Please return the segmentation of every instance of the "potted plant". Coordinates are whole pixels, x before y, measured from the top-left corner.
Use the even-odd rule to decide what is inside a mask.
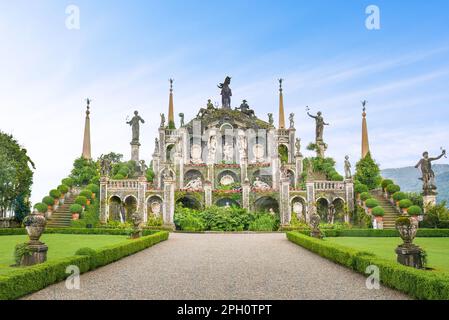
[[[384,195],[387,191],[386,189],[389,185],[394,184],[393,180],[389,179],[384,179],[381,184],[382,189],[384,193]]]
[[[72,204],[69,209],[72,215],[72,220],[78,220],[82,211],[83,211],[83,207],[81,205],[74,203],[76,204]]]
[[[26,229],[28,235],[31,241],[30,242],[35,244],[39,243],[39,239],[45,228],[46,223],[46,219],[43,215],[36,212],[34,212],[24,218],[23,223]]]
[[[83,196],[78,196],[75,200],[74,204],[79,204],[84,210],[87,203],[87,198]]]
[[[39,213],[37,214],[45,215],[45,214],[48,210],[48,206],[44,203],[38,203],[34,205],[35,212]]]
[[[408,210],[408,208],[412,206],[413,204],[411,200],[407,199],[402,199],[404,200],[399,201],[399,207],[401,210],[403,214],[407,214]]]
[[[93,195],[92,191],[88,190],[89,189],[85,189],[80,192],[79,196],[81,196],[85,197],[87,201],[86,202],[87,205],[90,205],[92,198],[92,193]]]
[[[62,205],[65,201],[65,196],[69,191],[69,187],[63,184],[61,186],[60,184],[57,188],[60,192],[61,193],[60,202]]]
[[[74,185],[74,180],[71,178],[66,178],[61,181],[63,185],[65,185],[69,188],[69,192],[71,192]]]
[[[86,189],[91,191],[92,193],[92,199],[95,199],[100,190],[99,186],[95,184],[89,184],[86,188]]]
[[[373,198],[371,198],[365,201],[365,203],[366,207],[368,208],[368,212],[371,214],[372,213],[372,209],[378,206],[379,206],[379,202],[375,199]]]
[[[401,191],[394,193],[392,197],[396,204],[396,206],[399,206],[399,202],[404,199],[407,199],[407,195],[403,192],[399,192]]]
[[[408,214],[414,219],[418,221],[419,221],[418,215],[419,216],[421,216],[423,213],[423,211],[421,207],[414,205],[413,205],[408,208]]]
[[[60,191],[56,189],[51,189],[53,190],[50,190],[49,194],[54,200],[54,204],[56,208],[57,208],[57,207],[59,203],[59,198],[61,197],[61,193]]]
[[[377,206],[372,209],[372,214],[375,218],[377,227],[379,229],[383,229],[383,217],[385,213],[385,211],[381,206]]]
[[[401,191],[400,188],[400,186],[393,184],[389,184],[386,189],[388,196],[388,197],[393,205],[395,205],[394,201],[391,196],[397,192]]]
[[[360,199],[365,206],[365,202],[369,199],[372,198],[371,194],[368,192],[364,192],[360,194]]]
[[[49,196],[47,196],[42,199],[42,203],[46,204],[47,206],[49,216],[51,216],[51,212],[53,211],[53,207],[55,202],[53,197]]]
[[[416,237],[416,235],[418,227],[418,222],[414,221],[409,217],[402,216],[397,219],[396,220],[396,229],[397,229],[399,233],[401,238],[406,246],[411,246],[414,238]]]

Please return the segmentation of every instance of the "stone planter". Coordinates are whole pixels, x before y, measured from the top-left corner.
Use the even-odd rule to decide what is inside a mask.
[[[65,195],[62,195],[60,199],[59,198],[59,202],[62,206],[64,204],[65,200]]]
[[[403,244],[398,246],[395,251],[397,254],[397,261],[401,264],[419,269],[423,269],[423,261],[422,252],[421,248],[417,246],[412,243],[417,234],[418,226],[418,221],[412,218],[408,218],[410,223],[406,223],[406,220],[396,223],[396,228],[398,231],[402,240],[403,240]],[[403,219],[407,219],[405,216]]]
[[[80,214],[78,213],[72,213],[72,220],[79,220]]]
[[[36,212],[35,212],[24,218],[24,224],[26,228],[27,232],[27,233],[31,241],[39,241],[41,235],[45,229],[46,221],[45,217],[42,215]]]
[[[379,216],[375,217],[374,219],[376,223],[377,228],[375,229],[383,229],[383,217]]]
[[[22,266],[29,266],[45,262],[47,258],[47,254],[48,248],[45,244],[39,241],[40,238],[45,229],[46,221],[45,217],[37,212],[33,212],[33,213],[26,217],[23,222],[30,240],[27,244],[27,248],[30,254],[23,255],[20,264]]]

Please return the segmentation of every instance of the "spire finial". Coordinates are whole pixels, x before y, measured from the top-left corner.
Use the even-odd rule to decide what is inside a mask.
[[[366,104],[369,102],[366,100],[362,100],[364,101],[361,101],[363,109],[363,116],[366,117]]]
[[[169,80],[170,84],[170,92],[173,92],[173,85],[174,79],[170,78]]]
[[[279,81],[279,91],[281,91],[282,93],[283,88],[282,90],[282,85],[283,79],[281,78],[277,80]]]
[[[86,98],[86,105],[87,103],[86,110],[86,115],[88,116],[90,113],[90,106],[91,100],[90,98]]]

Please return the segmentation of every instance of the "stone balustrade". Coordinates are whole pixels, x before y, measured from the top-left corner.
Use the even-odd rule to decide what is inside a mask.
[[[137,190],[139,186],[139,181],[137,180],[109,180],[107,184],[107,188],[112,190],[116,189],[125,190]],[[147,182],[147,189],[152,189],[153,187],[152,183]]]
[[[334,191],[345,190],[345,184],[344,182],[334,181],[315,181],[314,183],[314,187],[316,191]]]

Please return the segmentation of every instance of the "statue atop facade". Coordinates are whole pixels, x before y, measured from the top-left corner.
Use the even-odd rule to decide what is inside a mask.
[[[324,118],[322,117],[322,113],[319,111],[316,116],[312,115],[308,112],[307,111],[308,116],[316,120],[316,142],[323,142],[323,136],[324,126],[329,124],[324,122]]]
[[[432,168],[432,162],[440,159],[444,156],[446,156],[446,150],[442,149],[442,154],[435,158],[430,158],[428,152],[423,152],[423,157],[414,168],[420,168],[423,176],[419,179],[423,181],[423,187],[424,195],[431,195],[436,193],[435,174]]]
[[[103,155],[101,155],[100,158],[100,172],[101,176],[109,176],[112,166],[111,162],[109,158]]]
[[[245,156],[247,151],[247,141],[245,136],[244,133],[242,133],[238,135],[238,143],[239,153],[241,157]]]
[[[155,141],[155,148],[154,152],[156,155],[159,151],[159,140],[156,136]]]
[[[208,147],[208,160],[213,163],[215,161],[215,157],[217,146],[217,139],[215,135],[212,135],[209,140]]]
[[[231,81],[231,77],[227,76],[224,81],[224,82],[219,84],[217,88],[221,89],[222,103],[222,107],[225,109],[230,109],[231,107],[231,100],[232,92],[229,86]]]
[[[344,167],[345,173],[345,178],[347,179],[352,179],[351,164],[349,160],[349,156],[347,154],[345,157]]]
[[[132,127],[132,139],[131,144],[139,144],[140,132],[140,121],[141,123],[145,123],[145,121],[138,115],[138,111],[134,111],[134,116],[131,120],[126,122],[128,124]]]
[[[234,149],[233,146],[231,143],[226,143],[223,147],[223,160],[226,162],[232,162],[233,160]]]
[[[144,160],[140,160],[139,167],[139,175],[141,176],[145,176],[148,169],[148,167],[145,162]]]
[[[250,109],[249,105],[247,104],[247,100],[243,100],[242,103],[239,108],[236,108],[236,110],[240,110],[243,113],[251,117],[254,117],[255,115],[254,110]]]
[[[291,129],[294,128],[294,113],[290,113],[289,117],[290,127]]]
[[[165,126],[165,116],[162,112],[160,115],[161,120],[160,124],[160,128],[164,128]]]
[[[184,127],[185,123],[184,125],[184,113],[180,113],[178,114],[180,118],[180,127]]]
[[[274,122],[273,115],[272,113],[268,113],[268,121],[271,126],[272,126]]]

